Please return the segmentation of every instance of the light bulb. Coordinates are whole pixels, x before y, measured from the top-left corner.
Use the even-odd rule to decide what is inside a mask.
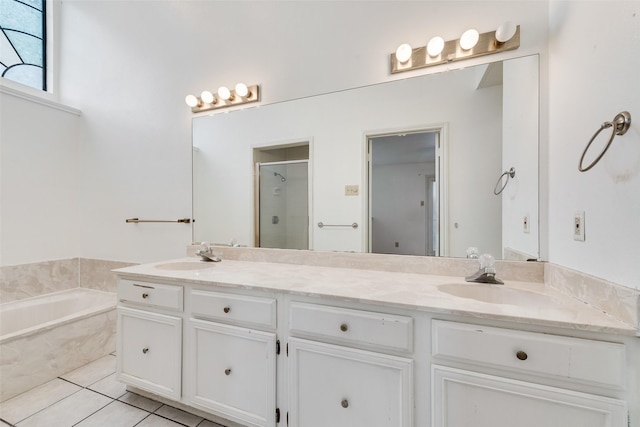
[[[230,89],[224,86],[220,86],[217,92],[217,93],[220,98],[226,101],[227,99],[228,101],[231,97],[231,94]]]
[[[215,102],[215,98],[213,94],[209,91],[203,91],[200,96],[203,102],[210,104],[216,103]]]
[[[443,51],[444,45],[445,43],[443,38],[438,36],[437,36],[430,39],[427,45],[427,51],[429,55],[429,56],[434,57],[438,56]]]
[[[479,39],[479,34],[477,30],[473,29],[469,29],[463,33],[460,39],[460,47],[464,50],[468,50],[473,48],[477,43]]]
[[[395,55],[396,55],[396,59],[402,64],[404,64],[408,62],[411,58],[412,54],[412,49],[410,45],[408,44],[401,44],[397,49]]]
[[[495,37],[498,42],[503,43],[508,41],[516,34],[517,27],[514,23],[510,21],[506,21],[497,28],[495,33]]]
[[[195,107],[199,106],[200,103],[197,97],[193,95],[187,95],[185,98],[185,103],[190,107]]]
[[[249,94],[249,91],[247,85],[243,83],[238,83],[235,87],[235,93],[242,98],[246,98]]]

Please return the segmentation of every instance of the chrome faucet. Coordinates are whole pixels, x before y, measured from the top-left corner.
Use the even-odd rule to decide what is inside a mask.
[[[485,283],[492,284],[505,284],[502,280],[495,278],[496,272],[494,267],[495,259],[492,255],[488,254],[483,254],[478,258],[480,266],[479,270],[471,276],[464,277],[467,282]]]
[[[211,246],[206,242],[201,242],[201,249],[196,250],[196,254],[202,258],[202,261],[209,262],[219,262],[223,259],[219,256],[214,254]]]

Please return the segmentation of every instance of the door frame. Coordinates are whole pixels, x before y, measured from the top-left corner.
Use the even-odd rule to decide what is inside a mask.
[[[371,175],[372,171],[371,158],[371,139],[402,134],[425,133],[438,133],[436,144],[435,176],[438,183],[438,191],[437,198],[438,206],[437,235],[437,245],[436,256],[448,256],[449,252],[448,231],[448,157],[448,122],[442,122],[423,126],[397,128],[380,130],[365,131],[363,135],[363,142],[364,164],[363,173],[364,193],[367,197],[363,197],[363,215],[362,222],[365,226],[362,235],[362,246],[368,254],[372,251],[372,241],[371,234],[372,230],[371,221]]]

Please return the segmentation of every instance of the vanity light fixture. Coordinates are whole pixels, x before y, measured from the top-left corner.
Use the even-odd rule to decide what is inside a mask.
[[[243,83],[238,83],[235,87],[234,91],[225,86],[220,87],[216,93],[206,90],[201,93],[199,97],[192,95],[186,95],[185,102],[191,109],[193,113],[195,113],[245,104],[260,101],[260,89],[259,85],[248,86]]]
[[[520,47],[520,26],[508,21],[503,23],[494,31],[479,34],[474,28],[464,32],[460,39],[446,41],[438,36],[431,38],[426,46],[414,48],[405,44],[401,45],[390,57],[391,73],[393,74],[447,63],[516,49]]]

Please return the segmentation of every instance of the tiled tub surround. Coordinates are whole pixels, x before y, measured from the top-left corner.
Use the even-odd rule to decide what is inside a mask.
[[[116,324],[115,305],[116,278],[111,269],[132,264],[119,262],[81,259],[77,258],[5,267],[1,267],[0,306],[0,315],[2,319],[0,338],[0,402],[5,400],[109,353],[115,351],[115,328]]]

